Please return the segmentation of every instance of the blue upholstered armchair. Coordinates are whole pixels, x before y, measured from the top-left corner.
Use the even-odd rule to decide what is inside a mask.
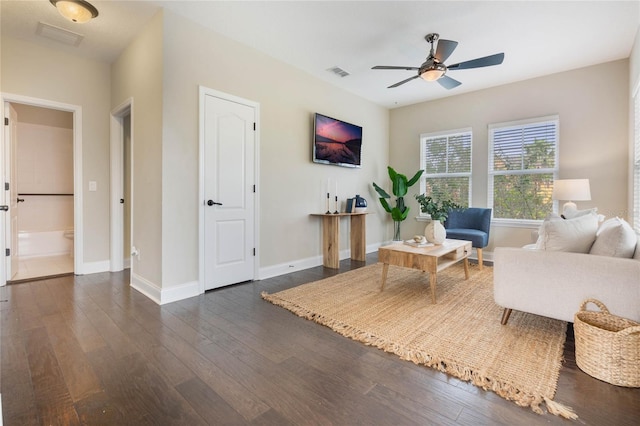
[[[483,263],[482,249],[488,245],[489,238],[492,208],[475,208],[472,207],[463,209],[451,209],[444,224],[447,234],[447,238],[472,241],[472,246],[476,248],[479,268],[482,269]]]

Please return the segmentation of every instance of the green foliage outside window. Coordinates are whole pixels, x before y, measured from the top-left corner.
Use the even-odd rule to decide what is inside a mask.
[[[540,139],[536,139],[531,143],[524,144],[524,149],[507,152],[496,149],[494,159],[493,194],[493,214],[495,218],[521,219],[528,220],[542,220],[552,212],[553,208],[552,192],[554,179],[553,170],[555,163],[555,143]],[[511,171],[522,171],[517,173]]]
[[[429,194],[436,200],[452,200],[463,207],[469,207],[469,181],[471,180],[467,177],[443,177],[441,178],[428,178],[426,181],[426,187],[425,194]]]
[[[458,134],[446,135],[429,138],[423,142],[425,151],[423,161],[425,176],[423,193],[431,197],[435,200],[451,200],[461,206],[468,207],[469,203],[471,163],[471,132],[466,132]]]

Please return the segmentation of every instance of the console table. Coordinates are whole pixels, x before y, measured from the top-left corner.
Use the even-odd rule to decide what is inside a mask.
[[[322,218],[323,261],[323,266],[335,269],[339,269],[339,237],[340,219],[346,217],[350,217],[350,237],[351,259],[361,261],[365,261],[366,257],[366,228],[365,224],[366,213],[340,213],[336,214],[310,214],[313,216]]]

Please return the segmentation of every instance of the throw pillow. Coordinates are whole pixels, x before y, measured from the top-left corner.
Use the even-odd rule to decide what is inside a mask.
[[[629,258],[633,257],[636,246],[637,240],[635,232],[627,222],[623,219],[616,217],[607,220],[601,225],[597,232],[595,241],[590,251],[590,254],[614,257]]]
[[[536,245],[538,249],[553,251],[562,251],[582,253],[588,253],[596,237],[596,233],[598,226],[597,214],[591,213],[571,219],[564,220],[560,219],[546,219],[543,223],[540,229],[540,235]]]
[[[580,210],[574,209],[569,209],[563,212],[563,217],[566,219],[570,219],[590,214],[597,214],[597,208],[593,208],[591,209]]]
[[[534,246],[535,249],[543,249],[543,230],[545,223],[551,220],[562,220],[563,218],[559,215],[555,213],[551,213],[547,215],[543,222],[540,226],[536,231],[532,231],[532,236],[535,241]]]

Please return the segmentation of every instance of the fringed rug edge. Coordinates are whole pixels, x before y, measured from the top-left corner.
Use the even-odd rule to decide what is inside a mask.
[[[409,349],[333,319],[325,317],[310,310],[281,298],[274,294],[262,292],[261,297],[266,301],[286,309],[299,317],[321,324],[346,337],[370,346],[376,347],[386,352],[394,354],[405,360],[432,368],[455,377],[463,381],[469,382],[483,389],[492,391],[503,398],[512,401],[520,406],[529,407],[537,414],[545,414],[540,405],[545,404],[548,412],[554,415],[573,420],[579,418],[572,408],[554,401],[550,398],[542,395],[534,395],[523,392],[510,384],[482,376],[481,374],[467,367],[461,366],[450,360],[438,359],[422,351]]]

